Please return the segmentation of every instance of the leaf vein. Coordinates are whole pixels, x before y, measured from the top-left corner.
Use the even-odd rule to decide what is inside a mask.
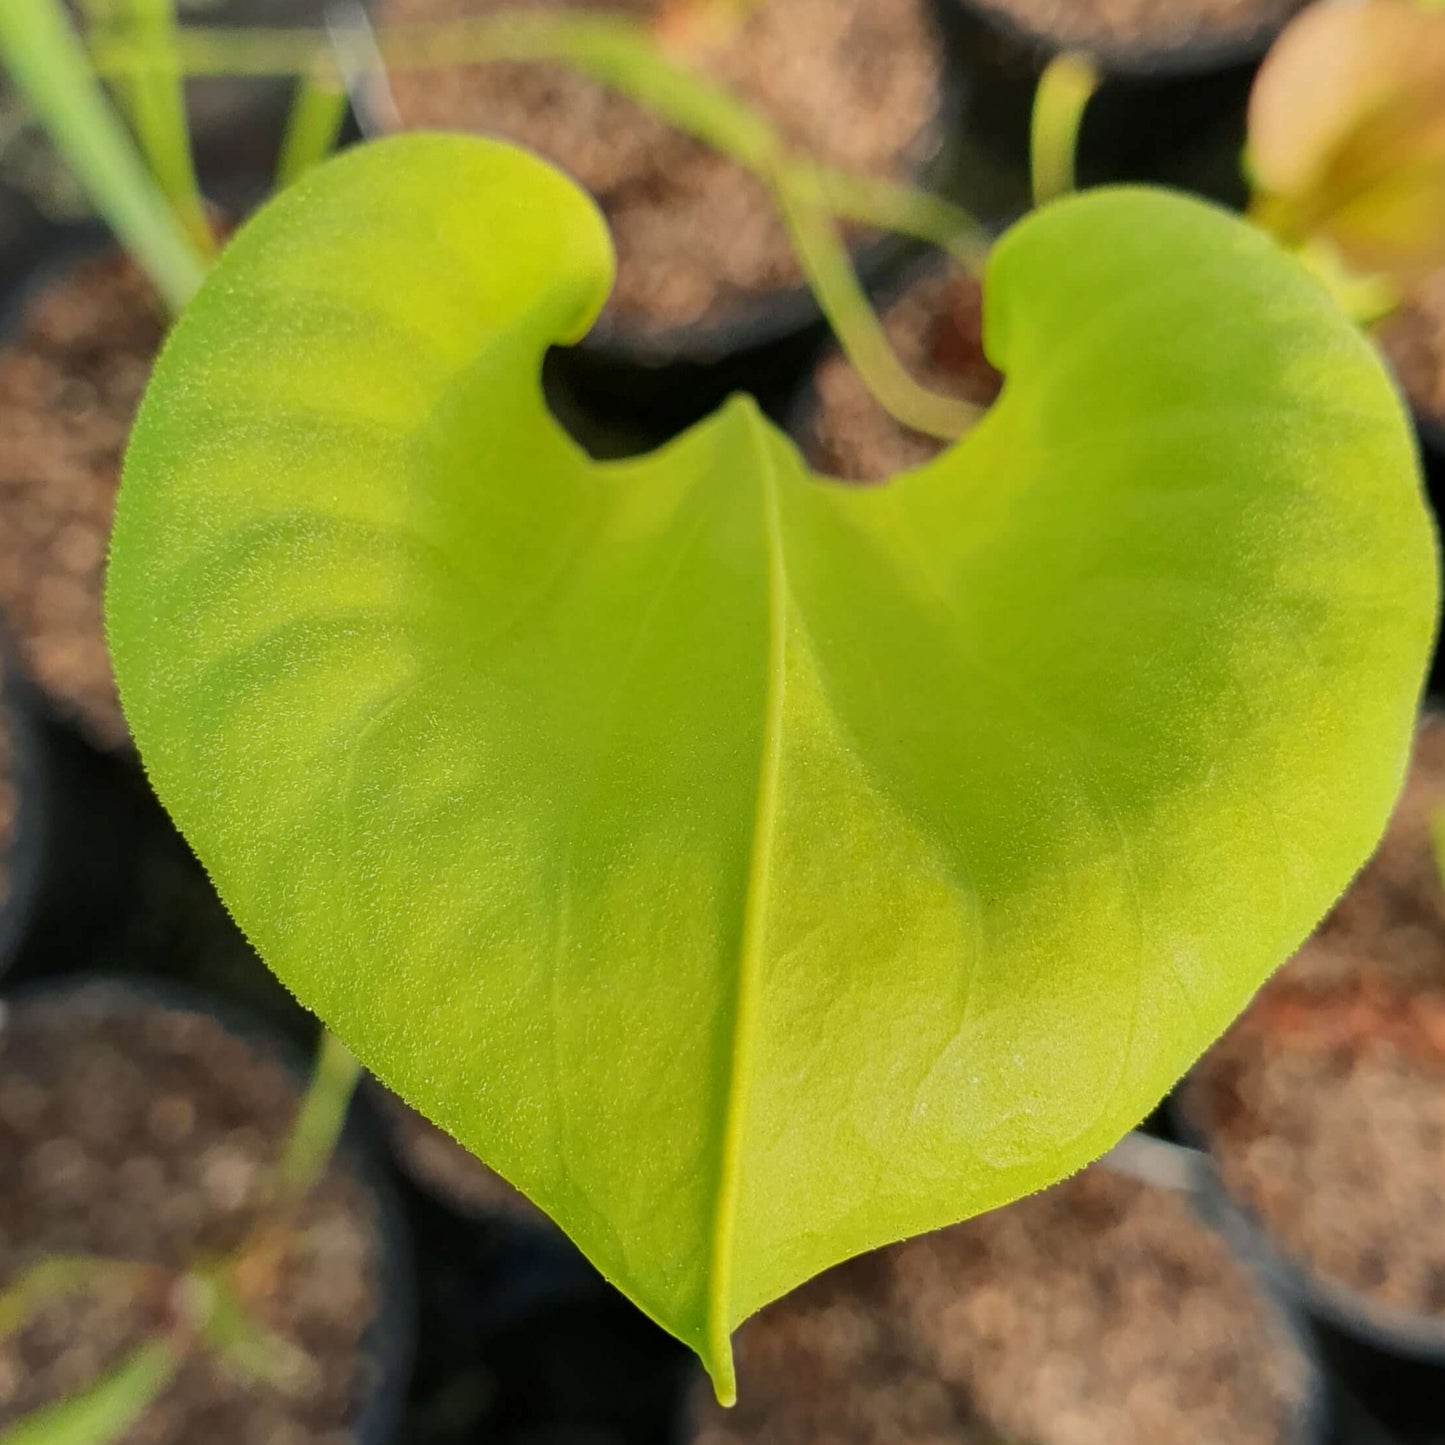
[[[766,930],[766,922],[780,799],[786,687],[786,649],[789,589],[784,556],[776,460],[761,427],[755,424],[748,430],[755,446],[762,492],[768,567],[768,681],[753,830],[750,848],[733,1017],[729,1073],[708,1281],[706,1340],[719,1398],[729,1405],[736,1396],[730,1340],[734,1260],[744,1130]]]

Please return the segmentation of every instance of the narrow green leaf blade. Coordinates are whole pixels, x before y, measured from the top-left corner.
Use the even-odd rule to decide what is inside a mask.
[[[106,1445],[121,1438],[163,1391],[177,1369],[181,1354],[169,1339],[154,1339],[140,1345],[128,1358],[86,1390],[38,1411],[0,1432],[0,1445]]]
[[[284,188],[326,157],[335,149],[343,130],[348,112],[349,98],[338,77],[328,72],[308,72],[297,80],[284,134],[277,169],[277,189]]]
[[[155,282],[168,304],[179,310],[195,290],[205,267],[144,165],[132,141],[104,95],[60,0],[5,0],[0,6],[0,59],[31,102],[56,145],[107,222]]]
[[[176,57],[177,20],[174,0],[118,0],[106,22],[122,39],[123,68],[119,78],[134,132],[156,182],[186,229],[197,255],[208,258],[215,246],[194,164],[183,78]]]
[[[611,1279],[702,1355],[725,1397],[733,1390],[728,1333],[745,1315],[839,1258],[1000,1204],[1084,1164],[1138,1120],[1315,923],[1374,844],[1398,784],[1434,620],[1436,559],[1405,416],[1377,358],[1297,264],[1236,219],[1162,192],[1100,191],[1051,205],[1004,238],[989,268],[987,338],[1006,389],[976,432],[925,469],[875,489],[810,478],[790,444],[741,399],[650,458],[593,464],[546,413],[537,377],[545,347],[580,335],[601,304],[612,273],[604,226],[580,191],[534,158],[478,138],[408,136],[361,149],[313,171],[242,230],[172,337],[141,413],[120,493],[109,618],[121,692],[152,780],[265,958],[366,1063],[552,1213]]]

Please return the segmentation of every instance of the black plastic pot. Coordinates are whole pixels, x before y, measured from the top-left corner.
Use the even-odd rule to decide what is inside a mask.
[[[0,341],[5,340],[18,324],[25,307],[34,295],[70,268],[116,247],[116,243],[107,229],[99,223],[83,221],[52,226],[47,230],[43,247],[33,247],[17,252],[13,263],[0,272]]]
[[[1254,72],[1285,20],[1279,17],[1251,29],[1187,42],[1091,48],[1104,80],[1085,113],[1076,163],[1081,187],[1129,180],[1178,185],[1237,207],[1247,196],[1239,162],[1245,138],[1245,110]],[[934,0],[964,82],[965,106],[959,175],[955,179],[993,221],[1010,221],[1029,207],[1029,127],[1035,89],[1047,63],[1063,50],[1083,48],[1029,29],[985,0]]]
[[[25,703],[23,685],[0,660],[0,727],[5,733],[9,751],[9,773],[0,783],[12,789],[14,804],[13,826],[3,862],[5,885],[0,901],[0,976],[4,975],[24,947],[33,927],[38,905],[48,831],[39,723]]]
[[[1335,1427],[1330,1438],[1332,1445],[1409,1445],[1405,1437],[1389,1431],[1348,1393],[1336,1385],[1332,1393],[1332,1405]]]
[[[0,662],[0,674],[6,678],[3,702],[14,742],[18,807],[9,900],[0,909],[0,974],[10,968],[18,980],[74,967],[104,940],[112,937],[130,905],[136,868],[136,838],[149,801],[142,781],[129,769],[94,753],[49,715],[43,700],[16,665]],[[0,635],[0,659],[9,656]]]
[[[384,1163],[376,1125],[363,1099],[355,1097],[338,1148],[348,1170],[370,1198],[378,1226],[381,1260],[376,1316],[363,1337],[371,1364],[367,1393],[350,1428],[353,1445],[389,1445],[399,1439],[417,1345],[416,1285],[410,1229]],[[278,1057],[295,1079],[299,1092],[310,1076],[311,1061],[297,1044],[230,1003],[217,1001],[196,990],[171,983],[90,975],[65,980],[30,983],[5,991],[4,1001],[22,1002],[31,998],[63,999],[100,991],[114,998],[209,1016],[240,1041]]]
[[[605,1281],[568,1238],[545,1217],[465,1198],[421,1167],[404,1145],[396,1104],[375,1080],[369,1087],[376,1117],[391,1146],[393,1164],[408,1182],[430,1348],[419,1366],[414,1414],[419,1421],[448,1420],[438,1438],[588,1445],[667,1445],[691,1354]]]
[[[1360,1429],[1382,1427],[1410,1445],[1438,1445],[1445,1440],[1445,1319],[1434,1320],[1379,1303],[1345,1285],[1320,1276],[1276,1242],[1250,1208],[1230,1194],[1209,1155],[1210,1124],[1194,1110],[1175,1105],[1175,1127],[1181,1136],[1198,1146],[1206,1165],[1201,1174],[1201,1206],[1241,1254],[1250,1259],[1299,1315],[1308,1320],[1322,1359],[1351,1404],[1346,1412]]]
[[[43,216],[31,199],[6,182],[0,180],[0,294],[4,293],[14,281],[34,266],[46,249],[55,228]]]
[[[0,903],[0,973],[17,985],[97,970],[144,976],[162,967],[186,983],[200,985],[238,1003],[293,1036],[305,1037],[314,1024],[257,956],[219,900],[208,878],[152,793],[132,753],[102,756],[81,740],[14,660],[0,625],[0,707],[13,750],[12,783],[16,791],[16,823],[7,870],[9,889]]]
[[[483,1347],[480,1355],[494,1383],[494,1393],[478,1428],[459,1437],[468,1440],[502,1440],[514,1445],[673,1445],[680,1393],[691,1380],[692,1356],[685,1348],[617,1294],[549,1312]]]

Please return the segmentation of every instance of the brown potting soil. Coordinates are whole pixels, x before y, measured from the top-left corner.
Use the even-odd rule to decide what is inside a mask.
[[[608,311],[631,327],[656,330],[723,318],[736,303],[800,284],[802,273],[775,207],[763,185],[740,167],[609,89],[557,64],[508,64],[399,72],[391,79],[398,109],[407,126],[487,131],[528,146],[563,167],[599,200],[617,241],[618,278]],[[698,67],[754,104],[801,154],[859,172],[906,180],[936,144],[941,59],[926,0],[769,0],[753,8],[727,42],[695,52]],[[568,0],[389,0],[383,15],[387,24],[424,24],[517,9],[554,9]],[[678,0],[581,0],[582,7],[627,14],[645,21],[676,13]]]
[[[1445,1317],[1445,900],[1431,848],[1430,818],[1445,808],[1445,719],[1433,715],[1420,728],[1406,786],[1379,851],[1316,934],[1278,974],[1190,1077],[1183,1100],[1186,1113],[1207,1136],[1227,1189],[1258,1217],[1280,1250],[1314,1272],[1388,1305],[1438,1318]]]
[[[1419,413],[1445,429],[1445,268],[1432,273],[1416,286],[1401,307],[1381,324],[1377,339],[1411,403]]]
[[[693,1401],[695,1445],[817,1445],[1006,1445],[1262,1445],[1295,1440],[1309,1367],[1259,1288],[1218,1237],[1194,1216],[1184,1196],[1096,1167],[1038,1195],[949,1229],[874,1253],[829,1271],[743,1325],[736,1338],[740,1404],[725,1413],[701,1386]]]
[[[981,336],[981,293],[977,282],[950,266],[939,265],[920,276],[884,311],[884,329],[901,361],[918,382],[934,391],[984,406],[997,395],[1002,380],[983,355]],[[880,481],[905,468],[922,464],[942,450],[939,441],[904,428],[883,408],[848,361],[835,350],[821,362],[814,377],[815,408],[805,420],[804,449],[812,466],[828,474],[858,481]]]
[[[1224,41],[1251,36],[1282,21],[1301,7],[1306,0],[973,0],[982,8],[997,11],[1030,33],[1045,36],[1063,46],[1097,44],[1123,49],[1144,51],[1199,42]]]
[[[93,743],[109,750],[123,746],[127,737],[106,649],[103,620],[104,572],[121,459],[130,427],[163,333],[163,319],[151,287],[130,262],[113,253],[64,272],[36,293],[0,352],[0,613],[19,659],[64,716],[76,723]]]
[[[28,1266],[52,1254],[95,1254],[164,1267],[146,1289],[113,1279],[50,1300],[19,1330],[0,1341],[0,1431],[44,1404],[71,1396],[117,1365],[167,1318],[170,1274],[233,1251],[263,1218],[272,1170],[298,1105],[297,1089],[288,1071],[263,1047],[244,1041],[204,1014],[157,1004],[110,985],[91,985],[62,997],[37,997],[10,1005],[0,1038],[0,1290]],[[372,1199],[342,1163],[333,1162],[253,1281],[258,1320],[288,1343],[293,1356],[279,1381],[264,1385],[232,1362],[193,1347],[177,1376],[124,1439],[125,1445],[343,1445],[374,1366],[365,1351],[364,1334],[376,1312],[381,1241]]]
[[[546,1215],[466,1148],[391,1091],[377,1083],[374,1095],[394,1152],[405,1170],[418,1184],[462,1214],[503,1218],[526,1224],[551,1225]]]

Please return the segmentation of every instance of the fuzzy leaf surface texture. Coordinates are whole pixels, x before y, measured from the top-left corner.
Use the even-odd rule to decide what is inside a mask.
[[[378,1075],[548,1211],[610,1280],[701,1355],[725,1399],[734,1392],[729,1334],[745,1317],[835,1261],[1007,1202],[1083,1166],[1140,1119],[1315,925],[1375,844],[1398,786],[1435,621],[1436,557],[1406,418],[1378,359],[1301,267],[1261,234],[1210,206],[1151,190],[1102,190],[1053,203],[1002,238],[987,273],[986,342],[1006,386],[978,428],[927,466],[871,488],[811,476],[789,441],[744,398],[642,459],[593,462],[549,414],[538,378],[545,349],[583,335],[608,294],[614,262],[604,222],[580,189],[531,155],[481,138],[411,135],[360,148],[320,167],[243,227],[174,331],[156,369],[128,453],[113,545],[108,624],[123,700],[151,780],[268,964]]]

